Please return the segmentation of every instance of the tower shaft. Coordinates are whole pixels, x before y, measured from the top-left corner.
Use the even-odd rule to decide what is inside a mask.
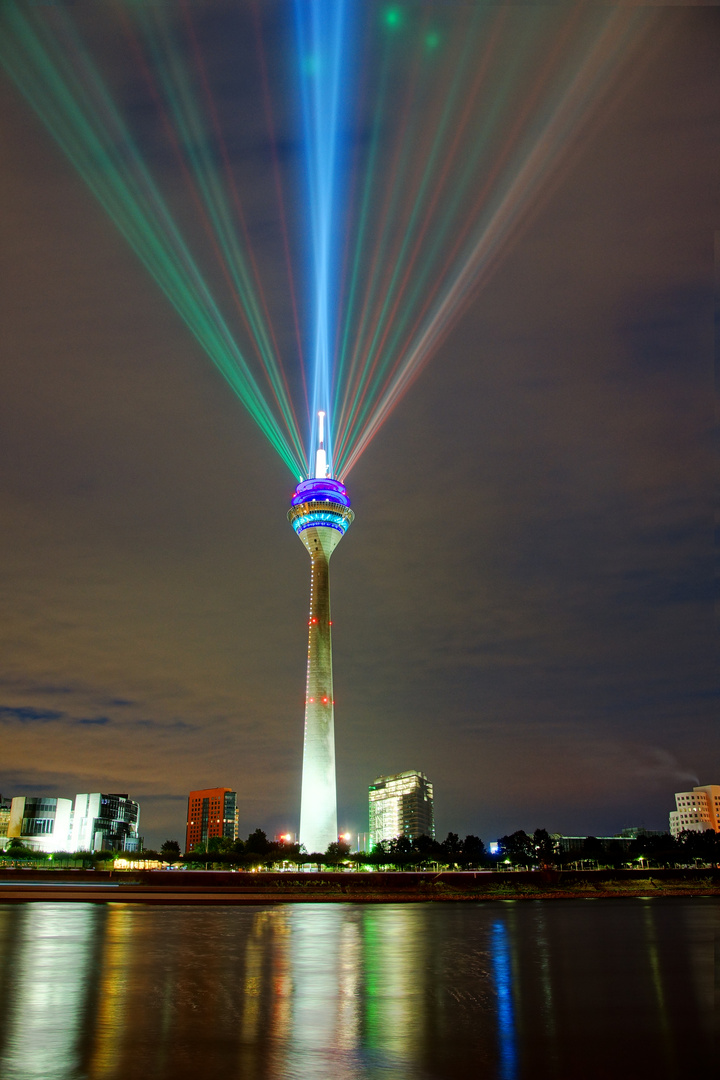
[[[318,542],[316,555],[311,555],[311,584],[305,714],[300,830],[300,841],[308,852],[325,851],[329,843],[337,840],[337,818],[331,633],[329,578],[329,555],[325,555],[324,546]],[[322,530],[307,530],[314,534]]]

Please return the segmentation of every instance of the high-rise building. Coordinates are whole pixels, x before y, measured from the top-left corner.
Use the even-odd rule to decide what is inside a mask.
[[[403,773],[378,777],[369,788],[369,815],[370,849],[382,841],[391,840],[403,835],[411,840],[423,835],[434,837],[433,786],[423,772],[408,771]]]
[[[138,834],[140,809],[138,803],[130,799],[127,793],[118,794],[83,793],[76,794],[72,826],[72,851],[117,851],[136,852],[142,849],[142,839]]]
[[[45,852],[68,851],[72,850],[71,828],[72,818],[72,801],[68,799],[42,796],[26,797],[19,796],[12,799],[8,832],[8,839],[19,838],[26,847]]]
[[[8,829],[10,820],[11,800],[0,795],[0,851],[6,847],[8,840]]]
[[[311,577],[302,784],[299,841],[309,853],[325,851],[330,843],[338,840],[334,730],[334,715],[329,578],[329,561],[333,552],[354,519],[345,487],[331,477],[324,446],[323,429],[324,413],[319,413],[319,438],[314,477],[300,483],[295,492],[288,518],[311,558]]]
[[[694,831],[703,832],[711,829],[720,833],[720,785],[695,786],[692,791],[675,793],[676,809],[670,813],[670,833],[676,837],[683,831]]]
[[[225,837],[233,840],[237,839],[238,831],[237,806],[237,792],[223,787],[214,789],[205,789],[190,792],[188,799],[188,808],[185,851],[190,853],[198,843],[207,844],[209,840],[216,837]]]

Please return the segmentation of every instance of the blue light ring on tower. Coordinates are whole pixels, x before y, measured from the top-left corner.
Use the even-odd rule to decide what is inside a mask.
[[[350,508],[350,501],[345,488],[341,483],[329,478],[311,478],[299,484],[292,499],[292,507],[309,502],[332,503],[338,503],[346,507]]]
[[[327,527],[332,528],[344,534],[354,519],[354,512],[349,508],[336,503],[313,503],[294,505],[288,513],[288,518],[297,534],[308,528]]]
[[[301,521],[293,522],[293,527],[298,535],[308,529],[318,528],[318,527],[331,529],[343,535],[347,529],[347,525],[343,526],[341,522],[334,522],[327,520],[321,521],[313,521],[303,522]]]

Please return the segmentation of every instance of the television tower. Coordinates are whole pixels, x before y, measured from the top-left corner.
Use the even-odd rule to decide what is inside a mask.
[[[287,517],[309,553],[311,560],[311,580],[302,785],[299,841],[309,853],[325,851],[330,843],[338,840],[334,732],[334,717],[329,580],[329,558],[354,519],[345,487],[331,477],[324,442],[324,412],[318,412],[319,434],[314,476],[298,485]]]

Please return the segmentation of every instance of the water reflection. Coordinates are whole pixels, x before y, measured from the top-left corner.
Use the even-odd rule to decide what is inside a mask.
[[[518,1056],[517,1052],[513,997],[514,983],[508,931],[504,922],[499,920],[494,923],[492,930],[492,966],[497,998],[497,1029],[499,1048],[499,1068],[498,1075],[501,1080],[516,1080]]]
[[[364,1026],[365,1042],[375,1061],[416,1066],[423,1042],[425,987],[428,970],[423,909],[409,906],[375,907],[363,912],[363,951],[365,962]]]
[[[98,991],[98,1002],[94,1027],[94,1047],[89,1072],[95,1080],[108,1080],[114,1075],[116,1063],[124,1041],[128,994],[132,979],[131,957],[133,933],[133,910],[128,906],[112,904],[108,906],[102,941],[102,959],[97,983]]]
[[[658,945],[657,928],[655,922],[655,911],[651,903],[645,903],[643,913],[643,928],[647,950],[646,954],[656,1003],[660,1037],[664,1045],[667,1074],[672,1076],[676,1074],[675,1064],[675,1049],[670,1019],[663,982]]]
[[[345,1080],[357,1076],[355,1054],[358,1042],[360,999],[361,945],[357,923],[344,917],[343,909],[338,905],[297,906],[291,913],[287,959],[292,989],[288,1004],[288,1038],[282,1040],[282,1053],[277,1060],[277,1074],[294,1076],[311,1075],[321,1080]]]
[[[16,909],[14,932],[17,936],[17,945],[3,1003],[6,1016],[3,1044],[0,1054],[0,1075],[5,1080],[62,1080],[77,1073],[80,1067],[89,982],[98,912],[92,905],[82,904],[75,905],[39,903]]]
[[[567,902],[463,905],[286,905],[269,908],[146,908],[121,905],[39,904],[0,907],[0,1078],[12,1080],[183,1080],[205,1075],[249,1080],[522,1080],[526,1077],[571,1080],[640,1073],[675,1077],[682,1047],[683,1070],[711,1065],[714,998],[712,948],[720,924],[719,907],[713,900],[633,902]]]
[[[548,933],[546,906],[539,904],[534,906],[534,926],[537,955],[538,978],[541,1001],[540,1013],[545,1036],[545,1048],[544,1057],[547,1062],[551,1075],[557,1070],[558,1060],[557,1033],[553,984],[552,955]]]

